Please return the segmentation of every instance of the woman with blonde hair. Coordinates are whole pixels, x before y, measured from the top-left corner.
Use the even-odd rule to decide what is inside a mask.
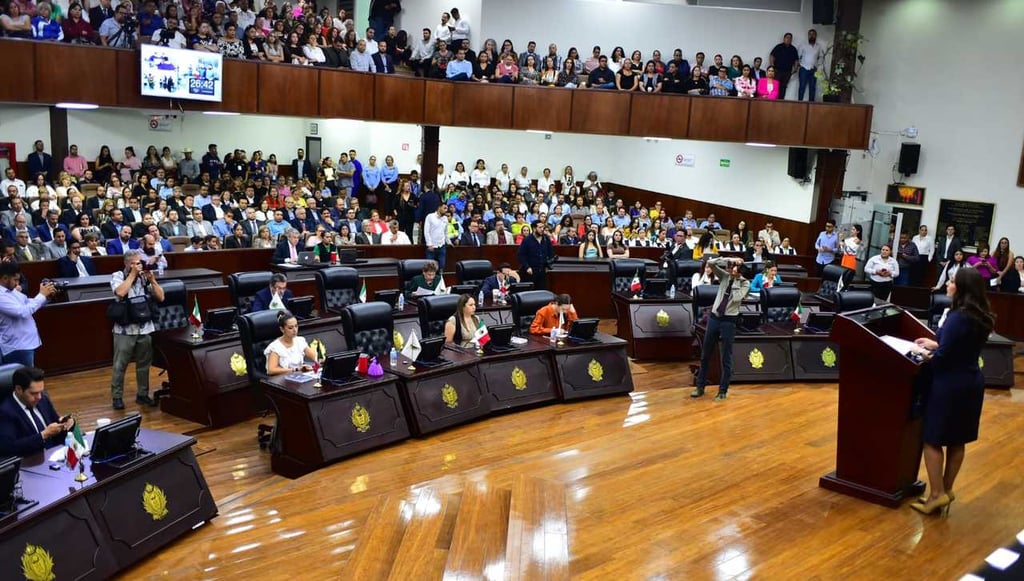
[[[257,235],[252,242],[252,248],[274,248],[276,247],[268,226],[264,225],[259,227]]]

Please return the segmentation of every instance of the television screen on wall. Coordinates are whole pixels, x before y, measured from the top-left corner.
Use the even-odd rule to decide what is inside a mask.
[[[146,96],[220,102],[222,98],[223,70],[223,58],[220,54],[171,48],[147,44],[142,44],[141,49],[141,95]]]

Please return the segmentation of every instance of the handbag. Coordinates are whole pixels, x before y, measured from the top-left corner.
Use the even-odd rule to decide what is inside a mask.
[[[852,270],[856,270],[856,257],[851,254],[843,254],[841,261],[841,266],[848,269]]]
[[[123,300],[118,299],[110,303],[107,308],[106,315],[107,319],[116,324],[123,325],[121,326],[130,324],[129,313],[129,309],[127,303]]]

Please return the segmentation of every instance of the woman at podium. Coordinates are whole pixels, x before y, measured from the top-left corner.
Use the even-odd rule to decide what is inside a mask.
[[[966,444],[977,439],[984,392],[984,379],[979,367],[979,355],[995,323],[986,294],[985,280],[976,269],[965,268],[957,271],[954,279],[947,284],[947,295],[952,298],[952,305],[937,335],[938,341],[926,338],[918,338],[915,343],[922,349],[932,368],[932,383],[926,395],[923,419],[924,460],[929,480],[929,493],[910,506],[923,514],[945,513],[954,498],[953,485],[964,459]]]

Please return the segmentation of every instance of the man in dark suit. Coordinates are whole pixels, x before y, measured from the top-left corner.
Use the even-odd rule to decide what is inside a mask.
[[[0,456],[28,456],[62,444],[65,439],[66,432],[72,428],[75,420],[69,417],[62,423],[45,391],[43,370],[32,367],[24,367],[15,371],[12,378],[13,394],[0,400]]]
[[[258,235],[259,227],[263,225],[262,221],[257,220],[254,208],[247,208],[245,219],[239,222],[243,226],[244,233],[250,240],[255,239]]]
[[[312,165],[308,159],[305,159],[305,151],[301,148],[297,150],[297,158],[294,158],[292,164],[292,175],[296,180],[303,179],[309,179],[315,181],[315,176]]]
[[[109,220],[103,223],[100,227],[101,232],[105,239],[114,239],[118,237],[122,229],[126,224],[123,213],[121,209],[116,208],[111,211]]]
[[[57,260],[57,264],[58,276],[64,278],[76,278],[80,276],[95,276],[97,273],[95,266],[90,257],[81,255],[81,243],[73,239],[68,245],[68,250],[67,255]]]
[[[292,263],[296,263],[298,259],[298,253],[306,251],[300,244],[300,234],[293,228],[286,228],[283,239],[277,246],[273,258],[274,264]]]
[[[67,239],[71,238],[68,227],[59,221],[60,213],[58,209],[49,209],[46,214],[46,219],[43,224],[36,228],[41,241],[46,242],[52,241],[57,231],[63,231]]]
[[[138,241],[132,237],[132,226],[124,225],[121,229],[118,237],[108,240],[106,247],[107,255],[123,255],[127,249],[138,249],[139,245]]]
[[[187,230],[186,225],[179,220],[179,216],[177,210],[169,210],[167,215],[168,219],[160,224],[158,227],[162,235],[167,238],[185,236],[187,236]]]
[[[691,260],[694,252],[689,248],[685,242],[686,237],[685,230],[677,230],[674,234],[670,247],[666,248],[664,264],[665,267],[669,261],[684,260]]]
[[[111,0],[100,0],[99,5],[88,10],[89,20],[94,30],[98,31],[100,27],[106,19],[113,17],[115,12],[111,4]]]
[[[34,151],[30,153],[26,161],[29,175],[34,182],[35,176],[41,173],[43,173],[49,181],[52,167],[52,157],[44,151],[44,144],[42,140],[36,140],[34,144]]]
[[[62,212],[60,222],[71,228],[78,225],[78,217],[84,212],[83,203],[83,199],[79,193],[70,197],[70,207]]]
[[[546,283],[546,272],[549,261],[553,259],[554,253],[550,238],[546,234],[547,223],[537,220],[532,225],[532,235],[525,235],[517,253],[520,264],[520,272],[526,275],[534,284],[534,290],[547,290]]]
[[[469,225],[468,230],[464,232],[459,242],[461,246],[481,247],[485,242],[485,237],[479,230],[479,223],[473,220]]]
[[[936,243],[935,259],[943,269],[951,259],[953,259],[955,252],[961,249],[962,244],[957,234],[957,230],[955,225],[949,224],[946,228],[946,236],[937,240]]]
[[[364,220],[362,224],[362,231],[355,235],[355,241],[357,245],[379,245],[381,242],[381,235],[373,232],[372,223],[368,220]]]
[[[371,60],[374,67],[374,72],[381,74],[395,74],[393,57],[388,53],[386,41],[380,41],[378,44],[378,52],[371,57]]]
[[[274,301],[275,296],[278,297],[283,307],[294,295],[287,287],[287,277],[281,273],[276,273],[272,275],[270,286],[257,292],[253,300],[251,312],[269,310],[271,305]]]

